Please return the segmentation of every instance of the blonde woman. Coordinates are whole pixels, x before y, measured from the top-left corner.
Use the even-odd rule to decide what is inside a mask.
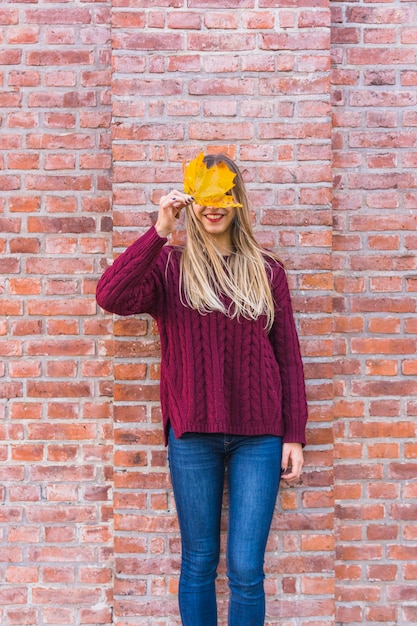
[[[252,231],[244,182],[236,164],[227,155],[200,155],[185,168],[185,191],[174,190],[161,197],[157,223],[126,250],[102,276],[97,287],[97,301],[104,309],[122,315],[148,313],[156,319],[160,331],[162,355],[160,388],[165,437],[182,541],[182,559],[179,592],[180,612],[183,626],[215,626],[217,622],[215,580],[220,551],[220,519],[225,477],[227,473],[229,501],[227,568],[230,591],[229,626],[262,626],[265,619],[264,556],[281,475],[289,482],[298,480],[302,471],[307,413],[303,369],[285,272],[278,259],[257,244]],[[183,209],[186,215],[187,240],[183,247],[167,246],[167,237],[174,231],[177,217]]]

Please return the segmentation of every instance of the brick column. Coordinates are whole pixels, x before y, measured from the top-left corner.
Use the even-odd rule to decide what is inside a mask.
[[[305,361],[311,414],[306,468],[302,488],[281,490],[266,560],[269,625],[333,624],[333,537],[332,363],[331,170],[329,78],[330,61],[329,12],[327,2],[302,3],[266,1],[164,0],[134,4],[113,0],[113,69],[114,249],[116,255],[154,222],[159,197],[166,189],[182,183],[181,162],[202,150],[224,150],[242,166],[253,206],[253,220],[259,241],[276,248],[287,265]],[[115,625],[179,624],[176,595],[180,554],[179,536],[162,438],[158,400],[159,346],[155,326],[148,318],[115,319],[115,542],[116,550]],[[222,559],[218,584],[222,625],[227,617],[225,565]]]
[[[416,278],[417,138],[416,7],[409,2],[378,5],[334,2],[333,7],[333,27],[334,203],[335,368],[335,447],[337,567],[337,623],[358,624],[388,623],[404,626],[416,622],[416,496],[416,392]]]
[[[112,579],[111,474],[111,362],[101,360],[103,335],[111,330],[111,320],[96,315],[95,282],[103,258],[110,254],[109,196],[110,140],[110,48],[109,9],[106,3],[73,2],[40,5],[18,2],[3,5],[0,12],[2,87],[1,104],[1,253],[1,385],[1,448],[0,623],[5,625],[76,624],[110,624]]]

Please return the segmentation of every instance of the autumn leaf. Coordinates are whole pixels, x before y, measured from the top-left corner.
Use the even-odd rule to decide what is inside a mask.
[[[184,192],[194,197],[196,203],[202,206],[219,207],[240,207],[242,205],[236,201],[232,194],[228,194],[233,188],[235,184],[234,181],[236,174],[229,169],[225,162],[219,162],[208,169],[204,161],[204,153],[202,152],[187,165],[183,163],[184,183]]]

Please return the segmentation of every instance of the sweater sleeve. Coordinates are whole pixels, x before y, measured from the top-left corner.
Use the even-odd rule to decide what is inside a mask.
[[[284,269],[278,265],[274,269],[274,274],[272,284],[275,303],[275,317],[273,326],[270,332],[270,339],[280,370],[282,389],[282,404],[285,429],[284,442],[297,442],[305,445],[306,441],[305,431],[308,414],[303,366],[301,356],[300,348],[286,275]]]
[[[168,239],[160,237],[153,226],[147,232],[125,250],[103,274],[98,283],[96,293],[96,298],[99,305],[107,311],[121,315],[128,315],[140,313],[146,313],[155,314],[163,291],[163,273],[158,263],[161,251]]]

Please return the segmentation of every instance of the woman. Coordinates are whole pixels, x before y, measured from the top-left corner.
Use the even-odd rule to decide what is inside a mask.
[[[97,287],[97,301],[104,309],[122,315],[149,313],[157,320],[161,339],[161,402],[170,469],[182,540],[182,559],[179,592],[180,612],[184,626],[215,626],[217,622],[215,581],[220,549],[220,518],[225,475],[227,469],[229,505],[227,568],[230,589],[229,626],[262,626],[265,617],[264,556],[281,474],[290,482],[300,479],[307,414],[303,369],[285,272],[276,257],[260,248],[252,232],[244,182],[236,165],[227,155],[200,155],[185,168],[185,192],[174,190],[160,198],[157,223],[126,250],[102,276]],[[167,237],[174,231],[176,218],[185,209],[187,238],[183,248],[167,245]]]

